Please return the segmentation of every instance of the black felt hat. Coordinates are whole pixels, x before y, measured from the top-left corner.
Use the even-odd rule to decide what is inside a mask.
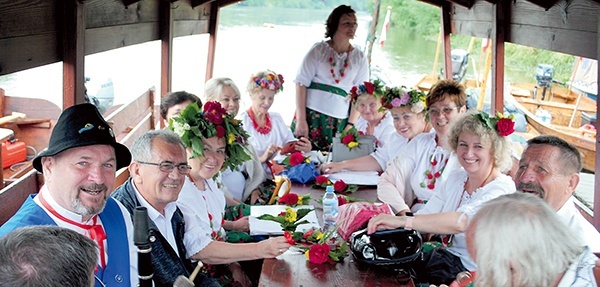
[[[41,162],[41,158],[47,156],[53,156],[70,148],[103,144],[114,146],[117,165],[117,169],[128,166],[131,160],[131,154],[127,147],[117,142],[113,132],[108,124],[100,114],[94,105],[86,103],[72,106],[64,110],[56,123],[52,131],[47,149],[39,153],[33,160],[33,167],[40,172],[43,172]]]

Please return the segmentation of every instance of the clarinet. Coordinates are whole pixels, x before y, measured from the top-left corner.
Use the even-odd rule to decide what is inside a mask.
[[[152,281],[153,275],[152,258],[151,251],[152,249],[150,244],[148,228],[148,219],[146,207],[141,207],[139,206],[135,208],[133,221],[134,225],[134,243],[137,247],[138,259],[138,276],[139,280],[138,287],[151,287],[154,285]]]

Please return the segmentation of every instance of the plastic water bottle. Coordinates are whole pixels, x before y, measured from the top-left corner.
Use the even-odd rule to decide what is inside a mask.
[[[336,220],[338,213],[338,200],[336,195],[335,195],[333,186],[330,185],[326,187],[326,191],[324,195],[322,200],[323,210],[323,215],[324,231],[328,231],[336,227]]]

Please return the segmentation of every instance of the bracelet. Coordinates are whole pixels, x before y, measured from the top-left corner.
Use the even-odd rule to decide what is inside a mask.
[[[355,124],[350,122],[347,122],[347,125],[354,126],[355,126]]]
[[[404,229],[407,230],[412,230],[413,228],[414,218],[412,213],[408,212],[404,215],[406,216],[405,222],[405,226]]]

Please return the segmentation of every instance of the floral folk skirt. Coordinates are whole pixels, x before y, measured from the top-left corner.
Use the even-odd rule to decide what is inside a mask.
[[[330,150],[332,144],[333,138],[338,131],[342,132],[347,123],[347,118],[343,119],[335,118],[308,108],[306,108],[306,115],[310,141],[313,146],[313,150],[328,151]],[[296,119],[294,116],[291,126],[292,133],[294,132],[296,125]]]

